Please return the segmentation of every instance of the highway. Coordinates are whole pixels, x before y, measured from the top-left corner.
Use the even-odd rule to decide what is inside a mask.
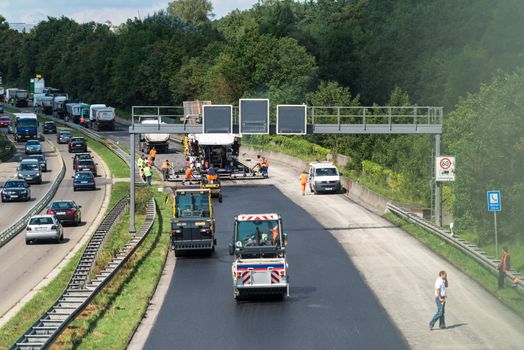
[[[18,202],[0,203],[0,232],[7,228],[26,213],[35,203],[39,199],[48,191],[52,184],[52,180],[57,176],[61,168],[61,162],[57,154],[53,152],[51,148],[46,142],[42,142],[44,149],[44,155],[46,156],[48,164],[48,172],[43,173],[43,184],[31,185],[31,201],[27,202]],[[17,170],[15,169],[19,166],[19,162],[25,155],[25,143],[15,143],[17,151],[14,157],[10,160],[0,164],[0,183],[3,185],[5,181],[16,176]],[[5,129],[0,132],[5,132]]]
[[[30,291],[56,267],[84,235],[92,222],[96,219],[100,212],[106,191],[106,185],[110,180],[99,159],[94,158],[99,164],[98,168],[97,191],[74,192],[72,186],[72,156],[67,150],[67,145],[57,145],[66,164],[66,175],[54,198],[55,199],[72,199],[82,206],[82,223],[79,227],[69,226],[64,228],[64,240],[61,244],[51,243],[41,243],[26,245],[23,231],[6,245],[0,249],[0,275],[2,279],[0,286],[0,315],[2,315],[12,307],[25,295]],[[4,203],[0,209],[2,223],[6,222],[10,224],[14,222],[13,214],[23,210],[16,207],[18,203]],[[50,169],[56,170],[47,174],[48,180],[55,176],[59,157],[55,156],[51,161]],[[35,185],[30,188],[34,191],[41,185]],[[55,141],[55,135],[48,135],[51,140]],[[25,211],[18,213],[23,216]]]
[[[372,349],[403,349],[408,347],[402,337],[365,283],[340,245],[316,220],[272,186],[242,186],[224,188],[224,202],[215,206],[218,246],[214,257],[179,258],[169,290],[157,320],[146,344],[146,349],[167,349],[173,344],[182,349],[204,349],[208,348],[225,349],[345,349],[349,347]],[[231,237],[233,226],[233,215],[241,213],[262,213],[275,212],[283,216],[284,230],[289,235],[288,258],[290,269],[290,297],[283,302],[275,301],[242,302],[239,306],[233,298],[231,272],[232,257],[227,253],[227,245]]]

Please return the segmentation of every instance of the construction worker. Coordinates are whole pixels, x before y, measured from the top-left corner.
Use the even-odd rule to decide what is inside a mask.
[[[190,166],[186,168],[185,172],[185,176],[183,181],[182,182],[183,186],[184,185],[186,180],[191,180],[193,178],[194,168]]]
[[[279,238],[278,223],[271,229],[270,229],[272,236],[272,245],[276,245],[277,241],[278,243]]]
[[[218,178],[218,173],[217,175],[216,167],[215,169],[212,163],[211,165],[207,171],[207,175],[206,175],[208,183],[212,183],[214,181]]]
[[[149,155],[152,161],[153,166],[154,164],[154,163],[156,156],[157,152],[155,147],[153,146],[149,153]]]
[[[140,177],[142,178],[144,177],[143,173],[143,169],[145,165],[145,163],[142,155],[137,159],[136,163],[139,170]]]
[[[164,180],[167,180],[169,174],[170,164],[168,160],[167,159],[162,163],[161,168]]]
[[[152,168],[153,167],[149,165],[144,168],[144,175],[146,179],[146,183],[147,185],[151,185],[152,181],[153,172]]]
[[[79,120],[80,126],[84,126],[85,122],[85,119],[83,115],[80,116],[80,122]]]
[[[268,174],[269,162],[265,157],[262,157],[262,166],[261,170],[266,178],[268,178]]]
[[[302,195],[304,196],[305,195],[305,191],[308,178],[307,172],[305,171],[303,171],[299,178],[301,186]]]

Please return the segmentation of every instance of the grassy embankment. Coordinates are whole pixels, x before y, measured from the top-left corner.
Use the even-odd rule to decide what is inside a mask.
[[[329,149],[310,142],[303,138],[298,137],[282,136],[275,135],[271,136],[258,136],[244,137],[242,142],[246,145],[263,150],[277,152],[286,154],[309,162],[317,160],[325,160],[327,155],[331,153]],[[371,175],[368,175],[364,172],[358,173],[345,167],[339,167],[339,170],[342,175],[363,186],[385,197],[397,202],[419,206],[424,206],[424,204],[414,199],[399,191],[396,191],[389,187],[375,181]]]
[[[16,151],[16,147],[14,146],[12,142],[10,142],[6,135],[2,132],[0,132],[0,163],[3,162],[8,161],[14,155]]]
[[[506,287],[502,289],[498,289],[497,276],[495,272],[487,269],[481,265],[474,259],[470,257],[458,249],[452,246],[433,234],[426,231],[417,226],[402,219],[391,213],[387,213],[385,218],[401,227],[435,252],[447,260],[453,265],[471,277],[487,290],[511,308],[521,316],[524,317],[524,296],[518,292],[506,282]]]

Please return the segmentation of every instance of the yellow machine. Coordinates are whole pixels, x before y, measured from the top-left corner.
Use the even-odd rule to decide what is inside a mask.
[[[200,186],[201,189],[206,189],[210,190],[211,196],[214,198],[218,198],[219,202],[222,203],[221,183],[219,178],[218,175],[212,176],[203,174],[201,177]]]

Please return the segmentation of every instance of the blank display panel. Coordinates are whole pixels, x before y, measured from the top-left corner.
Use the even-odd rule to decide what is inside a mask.
[[[203,105],[203,133],[233,133],[232,116],[232,105]]]
[[[277,134],[298,134],[302,135],[307,133],[307,105],[277,105]]]
[[[242,134],[269,134],[269,99],[240,99],[239,104],[239,110],[240,132]]]

